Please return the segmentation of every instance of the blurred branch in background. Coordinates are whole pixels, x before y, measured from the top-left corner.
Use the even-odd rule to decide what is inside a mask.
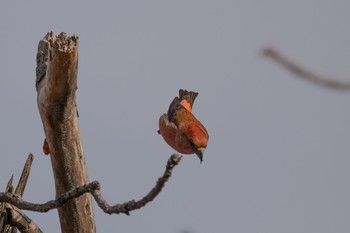
[[[268,57],[272,59],[293,73],[300,77],[310,81],[318,85],[320,85],[329,88],[339,90],[349,91],[350,89],[350,84],[349,82],[345,82],[337,81],[332,78],[323,76],[310,71],[306,69],[300,65],[292,61],[288,58],[283,55],[278,51],[275,49],[271,47],[266,47],[268,48],[263,49],[263,54]]]

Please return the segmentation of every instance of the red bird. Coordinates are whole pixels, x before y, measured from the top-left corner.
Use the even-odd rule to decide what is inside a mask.
[[[195,153],[199,158],[201,163],[203,160],[203,153],[207,146],[208,141],[209,137],[208,133],[204,126],[196,118],[192,113],[192,107],[198,93],[190,91],[179,89],[179,97],[175,97],[169,107],[168,112],[162,115],[159,120],[159,128],[158,133],[162,135],[167,144],[180,153],[185,154],[191,154]]]

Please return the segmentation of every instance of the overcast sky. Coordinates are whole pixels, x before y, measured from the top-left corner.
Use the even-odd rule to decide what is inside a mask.
[[[337,79],[350,81],[350,1],[303,0],[283,1],[272,0],[232,1],[86,1],[79,3],[72,1],[1,1],[0,6],[0,140],[0,190],[4,190],[9,177],[14,174],[17,182],[28,153],[33,152],[35,157],[24,199],[33,202],[42,203],[55,197],[54,183],[49,156],[43,156],[42,147],[44,132],[36,104],[35,73],[37,44],[49,30],[79,35],[80,40],[78,86],[77,96],[80,116],[79,120],[90,180],[100,180],[105,198],[113,204],[141,198],[151,189],[164,170],[167,159],[174,152],[157,133],[159,116],[167,111],[168,106],[180,88],[199,92],[193,111],[207,128],[210,138],[202,165],[195,155],[185,156],[162,192],[152,203],[128,216],[106,215],[94,204],[97,232],[106,232],[203,233],[224,232],[251,233],[309,233],[350,232],[350,123],[350,93],[326,89],[297,78],[261,54],[261,49],[266,46],[272,46],[310,69]],[[53,210],[46,214],[26,212],[45,232],[60,232],[57,211]]]

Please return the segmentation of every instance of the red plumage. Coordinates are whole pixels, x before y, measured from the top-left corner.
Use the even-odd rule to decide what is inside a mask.
[[[197,119],[192,113],[192,107],[198,93],[190,91],[179,89],[179,97],[175,97],[169,107],[168,112],[162,115],[159,120],[159,129],[158,133],[162,135],[167,144],[180,153],[185,154],[196,154],[199,158],[202,163],[203,159],[203,153],[207,146],[209,137],[208,133],[204,126]]]

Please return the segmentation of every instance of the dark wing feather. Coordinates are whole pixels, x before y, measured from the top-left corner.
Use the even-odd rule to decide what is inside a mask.
[[[182,89],[179,90],[179,95],[180,101],[185,99],[186,101],[190,103],[192,109],[193,104],[195,100],[198,95],[198,93],[197,92],[189,91]]]
[[[186,100],[189,104],[190,102],[191,109],[198,94],[197,92],[188,91],[183,89],[180,89],[179,92],[179,97],[175,97],[169,106],[168,113],[167,111],[167,116],[169,121],[175,123],[174,117],[176,112],[181,110],[182,111],[187,111],[185,107],[179,103],[183,100]]]
[[[179,97],[175,97],[171,104],[170,105],[167,113],[168,119],[170,122],[174,122],[173,119],[174,116],[176,111],[183,109],[185,110],[185,108],[180,104],[180,100]]]

